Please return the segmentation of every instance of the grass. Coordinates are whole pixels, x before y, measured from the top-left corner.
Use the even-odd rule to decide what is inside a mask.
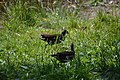
[[[31,6],[25,5],[20,0],[16,5],[12,5],[6,9],[7,13],[4,16],[3,27],[0,31],[0,79],[7,77],[8,80],[20,79],[21,80],[54,80],[58,79],[59,80],[82,80],[102,79],[115,80],[120,78],[120,70],[119,65],[120,67],[120,35],[119,37],[120,31],[120,16],[115,16],[112,14],[108,14],[103,11],[98,11],[96,16],[95,18],[91,20],[78,17],[77,18],[77,14],[71,12],[70,14],[68,10],[64,10],[63,14],[62,9],[57,8],[51,12],[47,12],[43,9],[45,8],[37,7],[41,5]],[[68,30],[70,34],[66,36],[66,38],[64,42],[50,46],[50,45],[45,46],[47,43],[39,39],[41,33],[47,32],[50,33],[61,33],[64,29]],[[70,50],[70,45],[73,41],[74,42],[75,48],[75,58],[70,62],[63,64],[60,63],[55,59],[49,56],[50,54],[55,53],[66,50]]]

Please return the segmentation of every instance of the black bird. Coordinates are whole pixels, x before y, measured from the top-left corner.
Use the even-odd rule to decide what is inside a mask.
[[[63,39],[66,34],[68,34],[68,32],[69,31],[65,30],[60,34],[41,34],[41,38],[40,36],[41,40],[47,41],[49,45],[50,44],[60,43]]]
[[[51,54],[51,56],[56,58],[56,59],[60,61],[60,63],[64,63],[69,61],[73,59],[75,55],[74,46],[72,42],[71,47],[71,51],[58,52],[57,54]]]

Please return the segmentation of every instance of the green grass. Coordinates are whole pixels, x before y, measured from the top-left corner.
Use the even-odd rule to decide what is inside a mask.
[[[3,29],[0,30],[0,75],[1,73],[0,79],[5,78],[1,75],[7,76],[8,80],[20,79],[21,80],[58,80],[82,80],[106,79],[111,80],[109,79],[115,80],[120,78],[120,67],[119,69],[120,63],[120,35],[119,37],[120,31],[120,16],[115,16],[111,14],[107,14],[103,11],[99,11],[97,12],[97,16],[93,19],[91,20],[87,19],[83,19],[79,17],[77,17],[77,14],[73,13],[69,13],[68,10],[64,10],[64,14],[62,11],[64,9],[56,9],[51,12],[45,12],[44,8],[39,7],[37,7],[41,5],[31,6],[25,5],[20,1],[15,5],[11,5],[11,7],[6,9],[7,13],[4,15],[5,19],[3,22]],[[70,34],[66,36],[65,41],[59,44],[52,45],[52,46],[48,45],[46,46],[47,43],[39,39],[41,33],[61,33],[64,29],[68,30]],[[70,62],[63,64],[60,63],[55,59],[49,56],[50,54],[55,53],[66,50],[70,50],[70,44],[73,42],[75,46],[75,58]],[[85,30],[84,27],[88,27]]]

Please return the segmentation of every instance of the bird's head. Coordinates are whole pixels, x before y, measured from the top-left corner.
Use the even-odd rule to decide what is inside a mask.
[[[70,33],[66,30],[65,29],[62,33],[63,35],[68,34]]]

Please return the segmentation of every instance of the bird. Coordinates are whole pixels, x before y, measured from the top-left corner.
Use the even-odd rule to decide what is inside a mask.
[[[60,34],[41,34],[41,35],[40,39],[47,42],[49,44],[61,43],[64,39],[63,39],[66,34],[68,34],[70,33],[66,30],[65,30]]]
[[[59,52],[56,54],[51,54],[50,56],[54,57],[55,58],[61,63],[65,63],[72,60],[74,58],[75,54],[73,42],[70,47],[71,47],[71,51],[67,51]]]

